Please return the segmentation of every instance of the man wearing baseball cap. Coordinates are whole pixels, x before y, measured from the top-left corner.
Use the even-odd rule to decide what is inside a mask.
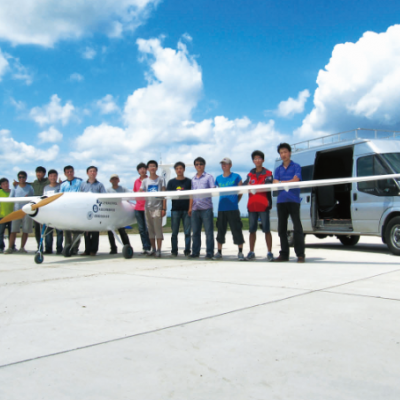
[[[107,189],[107,193],[122,193],[129,192],[129,190],[124,187],[119,185],[120,180],[118,174],[114,174],[110,176],[110,181],[112,185],[111,187]],[[108,236],[110,244],[111,249],[110,254],[117,254],[117,248],[113,232],[109,231],[108,232]],[[118,231],[120,235],[121,240],[125,246],[127,244],[131,245],[130,244],[129,238],[125,230],[125,228],[119,228]]]
[[[225,238],[227,230],[228,222],[233,236],[234,244],[238,245],[238,259],[241,261],[245,260],[243,253],[243,247],[244,239],[242,229],[242,223],[238,204],[242,196],[243,195],[226,195],[220,197],[218,210],[217,227],[218,231],[216,241],[217,239],[218,249],[213,258],[217,260],[222,258],[222,247],[225,242]],[[220,162],[223,174],[218,176],[215,181],[216,187],[227,187],[242,186],[242,180],[239,174],[231,172],[232,162],[230,158],[224,157]]]

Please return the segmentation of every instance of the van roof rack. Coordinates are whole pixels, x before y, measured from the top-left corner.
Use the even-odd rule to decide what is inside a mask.
[[[398,139],[400,136],[400,131],[387,130],[377,129],[357,128],[352,130],[351,130],[333,134],[297,143],[291,145],[292,149],[292,152],[302,151],[328,144],[335,143],[350,141],[360,139]]]

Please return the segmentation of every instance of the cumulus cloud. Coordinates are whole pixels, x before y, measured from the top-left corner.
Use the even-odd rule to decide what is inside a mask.
[[[96,56],[96,52],[93,48],[89,47],[86,47],[84,51],[82,51],[82,57],[85,59],[91,60],[92,59]]]
[[[394,25],[383,33],[366,32],[356,43],[349,43],[339,44],[334,47],[330,61],[324,70],[320,70],[317,79],[318,87],[314,94],[314,109],[304,118],[302,126],[295,132],[298,136],[303,137],[319,135],[352,129],[359,126],[375,128],[398,128],[400,124],[400,40],[400,25]]]
[[[9,67],[9,63],[6,57],[2,52],[0,48],[0,82],[2,78],[2,77],[7,71]]]
[[[96,102],[96,106],[99,108],[101,113],[104,114],[109,114],[117,112],[121,111],[120,110],[114,99],[112,95],[108,94],[106,96]]]
[[[274,120],[255,123],[246,117],[231,120],[223,116],[218,116],[200,121],[194,121],[192,115],[202,95],[203,86],[201,68],[183,43],[179,42],[176,49],[163,47],[159,39],[144,40],[140,38],[137,42],[143,61],[148,62],[149,68],[147,75],[148,86],[135,90],[127,99],[122,114],[124,127],[116,127],[104,123],[98,126],[89,126],[75,142],[77,150],[72,155],[75,159],[88,162],[94,160],[99,165],[103,159],[122,168],[132,168],[132,158],[135,157],[137,162],[162,156],[164,162],[172,163],[178,160],[191,161],[200,154],[206,158],[208,167],[219,170],[218,161],[227,155],[232,159],[236,168],[248,169],[251,152],[258,148],[262,150],[273,160],[276,156],[275,146],[270,144],[287,139],[275,129]]]
[[[60,122],[65,126],[69,121],[73,115],[74,108],[73,104],[69,100],[63,107],[61,104],[61,99],[55,93],[51,98],[50,103],[42,107],[35,107],[31,109],[30,113],[30,117],[37,123],[41,126],[49,124],[54,124]]]
[[[51,161],[55,160],[59,152],[59,148],[56,144],[45,150],[43,150],[23,142],[19,142],[13,139],[9,130],[3,129],[0,132],[0,164],[4,166],[10,163],[14,164],[17,163],[26,163],[34,161]]]
[[[12,80],[13,79],[26,81],[24,82],[29,86],[32,82],[32,73],[26,67],[22,65],[19,59],[7,53],[3,53],[0,48],[0,82],[3,75],[10,72]]]
[[[81,74],[77,73],[72,73],[74,74],[71,74],[69,79],[70,79],[71,82],[80,82],[84,80],[84,78]]]
[[[35,44],[50,47],[60,40],[67,39],[77,39],[97,31],[112,37],[120,37],[124,32],[133,30],[145,21],[151,9],[156,6],[159,0],[104,0],[100,1],[96,0],[58,0],[56,6],[53,0],[34,1],[30,0],[21,0],[17,2],[3,1],[0,6],[0,39],[10,41],[13,45],[24,44]]]
[[[288,118],[292,117],[293,115],[298,114],[304,112],[304,108],[308,98],[310,94],[309,90],[305,89],[299,93],[297,99],[289,98],[288,100],[280,102],[276,111],[276,113],[279,117]]]
[[[47,130],[43,131],[38,134],[38,136],[40,143],[50,142],[53,143],[61,141],[63,137],[62,133],[57,130],[54,126],[52,126]]]

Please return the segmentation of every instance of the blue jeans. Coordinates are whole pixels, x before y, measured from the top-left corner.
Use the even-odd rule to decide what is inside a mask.
[[[44,239],[45,241],[45,246],[46,252],[52,252],[53,250],[53,240],[54,228],[48,228]],[[63,231],[61,230],[57,230],[56,228],[57,238],[56,245],[56,249],[57,253],[61,253],[63,249]]]
[[[0,250],[4,250],[5,249],[4,234],[7,227],[8,229],[8,235],[10,238],[11,228],[11,222],[7,222],[9,223],[1,224],[0,225]],[[1,217],[0,219],[1,221]]]
[[[171,230],[172,228],[171,245],[172,248],[171,253],[176,255],[178,252],[178,236],[180,224],[181,219],[183,225],[185,237],[185,251],[184,251],[186,255],[190,254],[190,245],[191,223],[191,218],[188,214],[188,211],[171,211]]]
[[[213,209],[211,208],[206,210],[198,210],[192,211],[191,223],[192,229],[192,236],[193,240],[192,247],[192,254],[195,256],[199,256],[201,247],[201,233],[203,223],[206,236],[206,256],[213,257],[214,251],[214,240],[213,213]]]
[[[146,223],[145,218],[145,212],[143,211],[135,210],[135,215],[137,222],[141,238],[142,244],[144,250],[151,250],[151,246],[150,242]]]

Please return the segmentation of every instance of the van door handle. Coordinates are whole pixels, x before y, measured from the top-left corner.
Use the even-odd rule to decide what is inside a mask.
[[[357,201],[357,193],[354,193],[353,196],[353,200],[356,201]]]
[[[306,198],[306,202],[309,203],[310,201],[310,196],[307,196]]]

